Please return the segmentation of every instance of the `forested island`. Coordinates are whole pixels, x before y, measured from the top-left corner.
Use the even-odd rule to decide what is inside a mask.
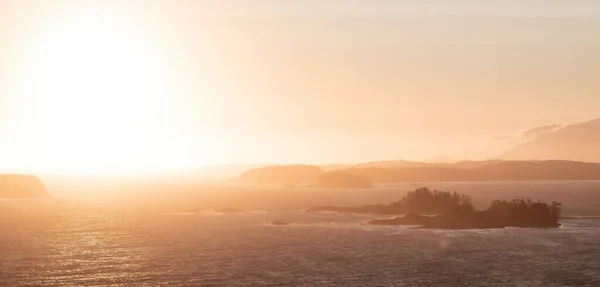
[[[280,166],[263,167],[251,170],[241,175],[236,181],[240,183],[261,184],[271,185],[273,184],[284,185],[287,187],[294,187],[298,185],[303,185],[304,187],[319,188],[372,188],[372,182],[366,177],[342,170],[325,171],[320,167],[308,165],[284,165]]]
[[[408,194],[400,200],[386,205],[381,204],[349,207],[337,206],[324,206],[311,208],[307,211],[332,211],[365,214],[396,215],[402,215],[410,213],[419,214],[430,215],[446,213],[464,205],[471,205],[471,200],[470,196],[453,192],[447,192],[429,189],[425,187],[408,193]]]
[[[30,175],[0,175],[0,198],[17,198],[40,197],[49,197],[49,195],[44,184],[38,177]]]
[[[483,211],[476,211],[469,196],[452,192],[439,191],[426,188],[420,188],[409,193],[402,199],[387,205],[371,205],[352,207],[337,207],[333,206],[315,207],[308,210],[312,212],[319,211],[331,211],[368,214],[398,215],[403,214],[405,216],[386,219],[377,219],[368,221],[367,224],[374,225],[415,225],[425,228],[452,229],[465,229],[519,227],[556,227],[560,226],[561,203],[555,201],[549,204],[522,199],[507,201],[496,200],[492,202],[489,208]]]

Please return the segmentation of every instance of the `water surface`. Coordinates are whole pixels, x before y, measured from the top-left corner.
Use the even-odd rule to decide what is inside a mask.
[[[372,216],[329,213],[308,213],[301,210],[275,211],[257,210],[234,214],[224,214],[203,209],[198,212],[157,210],[108,204],[53,199],[0,201],[0,286],[280,286],[290,285],[353,286],[600,286],[600,220],[586,219],[565,219],[563,227],[552,229],[525,229],[471,230],[451,231],[414,229],[407,227],[368,226],[361,224]],[[288,226],[271,226],[273,220],[289,222]]]

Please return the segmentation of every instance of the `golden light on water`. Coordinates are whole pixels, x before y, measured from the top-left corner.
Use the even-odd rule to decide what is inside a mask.
[[[600,286],[600,249],[594,248],[600,235],[600,153],[600,86],[596,78],[600,71],[600,1],[586,0],[467,0],[377,1],[355,0],[0,0],[0,286],[381,286],[462,286],[466,284],[493,286]]]

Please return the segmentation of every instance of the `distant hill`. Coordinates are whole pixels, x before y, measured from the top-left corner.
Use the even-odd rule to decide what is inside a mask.
[[[570,161],[510,161],[490,160],[488,161],[473,161],[453,163],[425,163],[419,164],[415,163],[407,167],[364,167],[360,165],[339,170],[368,180],[372,182],[432,182],[455,181],[524,181],[529,180],[533,181],[552,180],[600,180],[600,163],[593,163]],[[238,182],[258,184],[290,184],[313,183],[318,182],[319,178],[323,173],[322,169],[314,166],[275,166],[255,169],[247,172],[238,178]]]
[[[560,125],[550,125],[533,128],[522,133],[522,143],[501,155],[500,159],[511,160],[567,160],[593,162],[600,162],[600,118],[595,120],[562,126]]]
[[[49,195],[46,190],[46,188],[42,181],[37,177],[29,175],[0,175],[0,198],[16,198],[39,197],[48,197]]]
[[[314,187],[327,188],[372,188],[373,186],[372,182],[368,178],[344,171],[338,170],[336,171],[331,171],[323,173],[317,177]]]
[[[250,170],[239,176],[236,181],[239,183],[254,184],[282,184],[286,185],[305,184],[312,183],[317,178],[325,172],[320,167],[309,165],[281,165],[277,166],[263,167]]]
[[[401,160],[390,160],[388,161],[375,161],[356,164],[351,167],[356,168],[397,168],[418,167],[427,167],[439,165],[437,163],[421,162],[417,162]]]
[[[433,167],[441,168],[457,168],[464,169],[475,168],[499,162],[502,160],[471,161],[447,162],[419,162],[399,160],[393,161],[377,161],[361,163],[345,167],[348,168],[435,168]]]
[[[289,187],[293,187],[297,185],[303,185],[307,187],[326,188],[372,188],[372,183],[368,178],[343,170],[339,170],[325,171],[319,167],[307,165],[284,165],[280,166],[275,166],[259,168],[251,170],[241,175],[236,181],[240,183],[265,185],[278,184],[288,185]]]
[[[454,165],[399,168],[352,168],[347,171],[366,177],[375,182],[381,182],[446,181],[509,181],[513,180],[517,181],[530,180],[600,180],[600,164],[596,163],[591,163],[568,161],[485,161],[480,165],[469,163],[474,167],[466,168],[464,164],[458,163]]]
[[[236,177],[249,170],[269,166],[265,164],[226,164],[220,165],[207,166],[185,172],[187,173],[185,174],[204,179],[208,179],[219,180],[228,179]]]
[[[320,165],[319,167],[323,169],[325,171],[332,171],[349,168],[353,166],[352,164],[327,164],[325,165]]]

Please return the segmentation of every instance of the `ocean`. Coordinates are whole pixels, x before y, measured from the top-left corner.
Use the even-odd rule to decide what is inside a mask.
[[[564,219],[562,227],[549,229],[439,230],[418,229],[408,226],[367,226],[364,221],[382,216],[306,212],[301,208],[275,208],[251,209],[231,214],[208,209],[150,208],[143,204],[117,204],[108,200],[89,201],[77,199],[55,198],[34,200],[0,200],[0,286],[600,286],[600,220],[594,218]],[[272,225],[271,221],[284,221],[290,225]]]

